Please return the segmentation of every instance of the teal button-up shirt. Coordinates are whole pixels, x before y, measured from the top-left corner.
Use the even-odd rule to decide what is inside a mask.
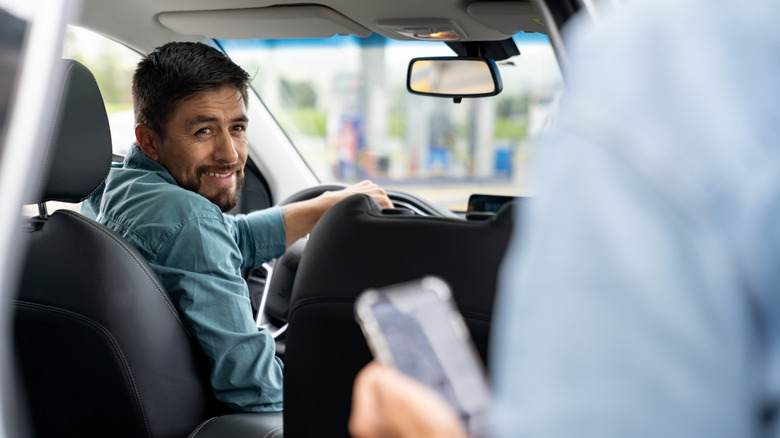
[[[282,409],[283,363],[275,355],[275,344],[268,331],[257,327],[254,320],[247,286],[241,274],[242,269],[255,267],[283,253],[286,248],[286,238],[282,215],[278,208],[271,208],[244,215],[224,215],[217,206],[199,194],[180,187],[166,169],[136,147],[132,147],[120,168],[112,169],[106,181],[105,190],[96,194],[83,204],[82,212],[117,232],[139,249],[155,271],[212,364],[211,381],[217,399],[236,411],[270,411]]]

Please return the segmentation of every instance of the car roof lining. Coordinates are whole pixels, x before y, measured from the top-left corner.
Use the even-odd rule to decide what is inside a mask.
[[[330,8],[320,5],[295,5],[291,6],[273,6],[261,8],[234,9],[226,10],[163,12],[157,16],[163,25],[176,32],[183,34],[200,35],[217,39],[280,39],[303,38],[325,38],[337,35],[354,35],[362,38],[370,35],[371,31]]]
[[[462,41],[500,41],[511,37],[519,31],[547,33],[547,27],[536,7],[528,0],[455,1],[451,0],[324,0],[302,3],[298,0],[136,0],[130,2],[113,0],[82,0],[82,11],[75,24],[106,34],[142,52],[148,52],[164,42],[177,40],[205,41],[210,38],[225,39],[265,39],[326,37],[338,34],[350,34],[360,36],[376,33],[389,38],[401,40],[413,39],[381,25],[388,22],[397,23],[450,22],[463,31]]]

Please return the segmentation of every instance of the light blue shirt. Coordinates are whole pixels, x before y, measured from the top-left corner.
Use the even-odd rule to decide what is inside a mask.
[[[780,26],[780,3],[776,0],[741,2],[718,0],[634,0],[621,2],[621,9],[596,28],[579,21],[566,31],[571,59],[566,92],[549,136],[540,143],[535,172],[535,199],[519,219],[508,257],[504,262],[491,352],[495,393],[494,437],[686,437],[735,437],[779,436],[761,416],[780,396]]]
[[[136,147],[132,147],[125,159],[123,167],[112,169],[107,179],[97,220],[117,232],[139,249],[156,273],[212,364],[211,383],[217,398],[232,409],[239,411],[277,411],[282,409],[283,368],[281,360],[275,356],[275,342],[266,330],[257,328],[254,320],[247,286],[242,276],[242,269],[255,267],[283,253],[286,247],[286,238],[281,211],[277,208],[271,208],[244,215],[223,214],[217,206],[197,193],[181,188],[165,168],[145,155]],[[83,212],[89,216],[90,204],[86,202]],[[100,201],[99,193],[92,201]]]

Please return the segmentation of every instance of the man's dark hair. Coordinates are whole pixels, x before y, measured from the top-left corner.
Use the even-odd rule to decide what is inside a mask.
[[[250,78],[247,72],[230,60],[225,54],[214,48],[201,43],[181,42],[171,42],[157,48],[139,63],[133,76],[132,93],[136,123],[141,123],[148,126],[164,138],[166,125],[175,107],[180,101],[200,92],[215,90],[226,85],[234,87],[240,92],[245,105],[248,104],[248,83]]]

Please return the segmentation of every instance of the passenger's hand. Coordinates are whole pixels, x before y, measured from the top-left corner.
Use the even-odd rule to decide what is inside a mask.
[[[350,196],[356,194],[365,194],[369,196],[377,202],[384,208],[392,208],[393,205],[386,193],[386,191],[368,179],[355,184],[351,185],[342,190],[338,191],[327,192],[325,195],[334,197],[337,202]]]
[[[374,361],[365,367],[356,378],[353,391],[352,409],[349,421],[349,431],[354,438],[437,438],[441,437],[456,438],[467,438],[464,426],[455,413],[443,398],[433,391],[399,372]]]

